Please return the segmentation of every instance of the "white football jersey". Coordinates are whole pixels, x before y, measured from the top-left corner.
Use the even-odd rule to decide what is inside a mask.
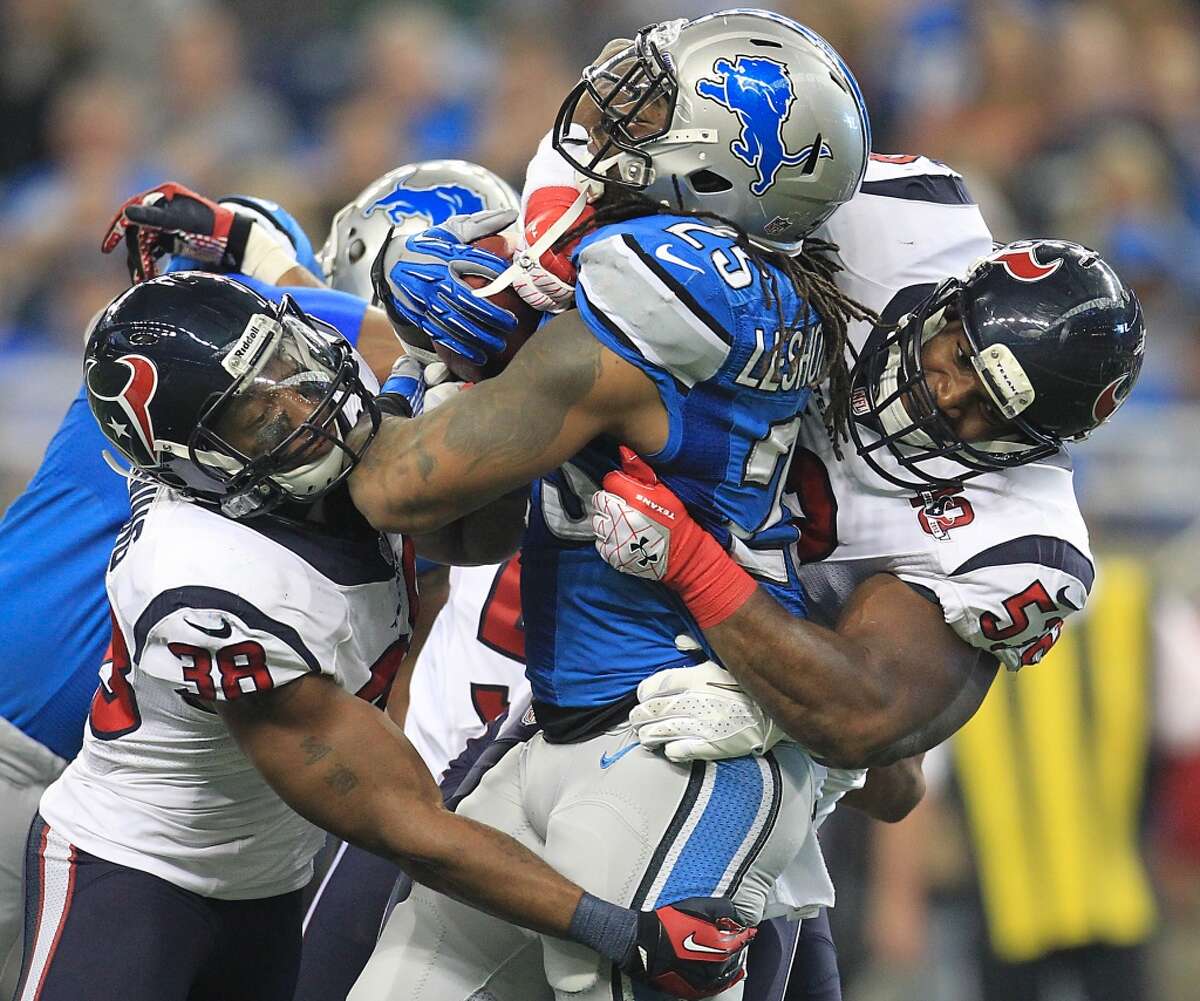
[[[813,620],[832,627],[855,586],[876,573],[893,573],[939,604],[946,622],[965,642],[994,654],[1011,669],[1039,661],[1056,640],[1065,617],[1082,607],[1095,577],[1087,533],[1074,495],[1070,459],[1065,453],[1037,463],[971,478],[961,490],[916,494],[885,481],[845,443],[838,461],[819,418],[802,421],[783,502],[800,524],[801,538],[794,550]],[[860,191],[814,235],[838,245],[843,270],[835,280],[846,293],[894,322],[948,277],[961,276],[994,246],[989,230],[955,170],[924,157],[873,155]],[[769,914],[784,913],[810,900],[825,873],[799,859],[781,876]],[[813,820],[819,826],[846,792],[861,785],[866,772],[829,768]],[[857,322],[848,330],[852,346],[860,348],[871,332],[870,324]],[[903,472],[890,454],[881,449],[874,454],[889,471]],[[958,467],[947,461],[943,470],[951,476]]]
[[[820,423],[813,418],[803,422],[784,500],[801,526],[801,540],[795,550],[814,620],[831,625],[855,585],[875,573],[894,573],[940,604],[946,621],[965,642],[994,654],[1011,669],[1039,661],[1055,640],[1065,617],[1083,606],[1095,576],[1086,529],[1074,494],[1070,459],[1065,452],[1043,461],[968,479],[961,490],[908,491],[884,480],[846,444],[839,462]],[[873,155],[860,193],[838,210],[817,235],[838,244],[845,269],[836,280],[848,294],[894,322],[947,277],[964,275],[973,263],[992,251],[991,235],[957,172],[925,157]],[[852,346],[862,348],[871,326],[858,322],[849,331]],[[890,471],[904,472],[889,453],[879,449],[876,459]],[[952,476],[962,468],[947,459],[937,471]]]
[[[481,735],[487,724],[530,691],[524,668],[524,635],[521,614],[519,557],[498,566],[451,567],[447,602],[439,613],[419,655],[411,677],[405,732],[433,775],[440,779],[447,766],[464,748],[468,740]]]
[[[159,485],[140,482],[131,489],[132,516],[118,538],[105,581],[113,616],[113,645],[101,673],[82,752],[43,796],[40,809],[49,825],[76,846],[103,859],[151,873],[187,890],[224,899],[263,898],[304,887],[325,836],[281,800],[241,751],[211,704],[282,686],[310,674],[326,675],[348,691],[372,701],[383,700],[406,648],[413,600],[411,547],[399,537],[383,537],[361,522],[357,532],[267,518],[236,522]]]

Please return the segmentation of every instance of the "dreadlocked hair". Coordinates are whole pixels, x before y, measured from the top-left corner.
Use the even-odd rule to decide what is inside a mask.
[[[756,268],[768,302],[777,312],[780,332],[804,326],[809,308],[819,316],[825,340],[818,381],[829,380],[828,399],[820,402],[821,414],[837,457],[841,459],[840,442],[848,439],[851,353],[846,334],[850,321],[880,322],[875,312],[848,296],[834,283],[834,276],[842,269],[832,256],[839,249],[834,243],[808,238],[801,251],[793,256],[754,245],[743,228],[714,212],[680,209],[612,184],[596,202],[593,216],[576,224],[556,242],[556,248],[573,243],[595,229],[634,218],[660,214],[683,215],[707,221],[731,231],[738,246]],[[784,297],[779,290],[779,275],[788,279],[799,304],[796,316],[784,316]]]

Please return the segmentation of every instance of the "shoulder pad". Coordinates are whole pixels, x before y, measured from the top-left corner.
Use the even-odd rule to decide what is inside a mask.
[[[963,175],[950,165],[923,155],[871,153],[863,181],[875,181],[906,176],[918,176],[922,175],[955,177],[961,179]]]
[[[729,292],[734,286],[717,272],[723,266],[735,269],[741,267],[729,236],[695,220],[661,215],[605,227],[586,238],[575,258],[579,272],[578,297],[583,317],[599,336],[615,337],[689,388],[712,377],[726,361],[732,349],[735,320]],[[753,278],[747,268],[747,286]]]
[[[863,194],[952,205],[971,205],[975,203],[960,173],[947,165],[924,156],[879,154],[872,153],[860,190]]]

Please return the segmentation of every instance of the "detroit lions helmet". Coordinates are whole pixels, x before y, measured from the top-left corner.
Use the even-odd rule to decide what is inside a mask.
[[[357,361],[349,344],[332,329],[304,314],[288,295],[278,306],[231,279],[197,272],[185,272],[138,283],[110,303],[94,321],[85,354],[85,384],[90,407],[107,439],[136,469],[196,499],[217,504],[227,516],[237,518],[266,513],[284,501],[312,503],[343,481],[361,458],[381,420],[374,399],[359,378]],[[347,445],[346,434],[364,411],[371,417],[372,431],[356,449]]]
[[[379,177],[335,215],[328,237],[318,255],[325,277],[334,288],[371,301],[374,294],[370,275],[371,265],[392,227],[398,227],[400,235],[410,235],[439,224],[451,216],[489,209],[519,209],[519,196],[503,179],[481,166],[461,160],[431,160],[401,166]]]
[[[855,193],[865,172],[870,145],[869,119],[858,84],[843,60],[823,38],[793,20],[767,11],[734,9],[694,19],[664,22],[642,29],[629,47],[590,67],[559,109],[553,136],[554,147],[583,175],[606,183],[624,185],[671,206],[716,213],[741,227],[757,244],[786,253],[800,249],[803,238]]]
[[[1078,244],[1056,240],[1026,240],[1000,247],[973,267],[965,279],[947,279],[890,331],[880,327],[867,342],[852,372],[849,431],[859,453],[880,475],[899,486],[920,490],[961,482],[980,473],[1014,467],[1052,455],[1068,441],[1080,441],[1108,419],[1130,394],[1143,363],[1146,331],[1139,300],[1098,253]],[[993,408],[1012,430],[998,441],[965,441],[939,409],[923,372],[922,346],[953,323],[960,323],[971,349],[963,361],[974,370]],[[881,465],[876,454],[885,448],[913,478],[905,479]]]

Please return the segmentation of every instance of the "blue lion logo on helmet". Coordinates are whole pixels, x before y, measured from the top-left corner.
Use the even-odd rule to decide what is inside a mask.
[[[483,199],[475,192],[463,186],[454,184],[439,185],[428,188],[411,188],[399,183],[391,192],[379,198],[364,210],[363,217],[369,217],[377,209],[385,210],[387,217],[394,225],[398,225],[406,218],[417,216],[428,218],[430,225],[438,225],[452,216],[482,211],[485,207]]]
[[[795,99],[795,92],[785,64],[769,58],[738,55],[732,63],[726,58],[717,59],[713,67],[720,80],[700,79],[695,87],[700,96],[718,103],[736,115],[741,125],[740,135],[730,144],[731,153],[758,172],[758,179],[750,184],[750,192],[759,197],[774,185],[780,167],[804,163],[813,153],[812,143],[795,153],[788,153],[783,136],[783,128]],[[817,158],[833,158],[833,152],[827,143],[822,140]]]

